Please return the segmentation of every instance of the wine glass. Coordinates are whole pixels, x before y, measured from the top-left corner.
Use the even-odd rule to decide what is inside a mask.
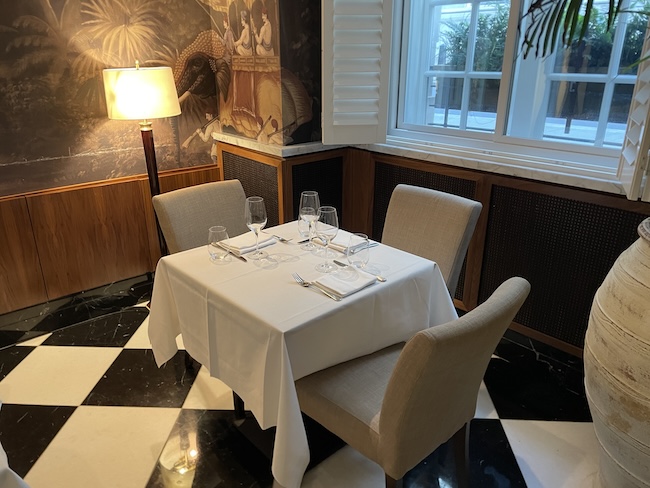
[[[348,263],[352,266],[363,269],[367,264],[369,260],[369,239],[367,235],[362,233],[355,233],[350,236],[349,244],[346,251]]]
[[[256,240],[256,245],[255,252],[249,255],[249,259],[255,260],[259,260],[267,257],[267,253],[259,250],[259,233],[265,226],[267,222],[267,217],[266,210],[263,198],[258,196],[254,196],[246,198],[245,212],[246,226],[255,234]]]
[[[317,247],[313,243],[314,223],[318,218],[318,211],[320,204],[318,192],[314,191],[302,191],[299,206],[299,218],[307,223],[309,228],[309,242],[301,246],[301,249],[311,251]]]
[[[318,219],[315,223],[315,231],[319,238],[325,242],[325,255],[326,261],[316,266],[316,270],[325,273],[329,273],[334,271],[338,268],[328,260],[335,254],[328,249],[331,241],[338,232],[339,226],[337,212],[335,208],[331,206],[323,206],[318,209]]]
[[[228,239],[228,235],[225,226],[213,226],[209,228],[208,237],[208,251],[213,262],[225,262],[227,259],[228,251],[219,245],[220,242]]]

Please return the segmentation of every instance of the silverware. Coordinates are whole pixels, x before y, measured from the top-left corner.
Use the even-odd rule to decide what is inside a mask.
[[[217,246],[223,249],[236,258],[244,262],[247,262],[247,259],[242,256],[235,253],[231,250],[221,244],[222,243],[216,242]]]
[[[300,277],[297,273],[292,273],[292,276],[297,283],[304,287],[314,287],[323,293],[327,296],[336,301],[340,301],[341,297],[333,294],[323,288],[319,286],[315,283],[306,281]]]
[[[382,282],[386,282],[386,278],[380,275],[374,275],[378,281]],[[333,262],[338,265],[344,267],[346,267],[350,265],[348,265],[342,262],[335,260]],[[368,273],[368,272],[364,270],[366,273],[371,274],[373,273]]]
[[[377,242],[371,242],[367,244],[365,243],[361,243],[354,246],[350,248],[346,248],[343,252],[347,254],[349,252],[350,254],[354,254],[362,249],[374,247],[379,245],[379,243]]]
[[[266,234],[270,235],[276,239],[280,242],[284,243],[288,243],[293,240],[291,239],[287,239],[281,236],[273,234],[269,234],[268,232],[263,232]]]
[[[308,238],[306,239],[304,239],[296,242],[299,244],[301,244],[309,242],[310,239]]]

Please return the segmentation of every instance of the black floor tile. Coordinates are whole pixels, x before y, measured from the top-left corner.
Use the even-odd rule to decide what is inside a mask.
[[[44,332],[25,331],[18,331],[0,330],[0,350],[14,346],[14,345],[36,337],[40,336],[44,334]]]
[[[270,463],[252,444],[239,433],[233,424],[234,416],[232,411],[182,410],[162,452],[157,465],[148,483],[145,488],[165,488],[169,486],[190,486],[204,488],[238,487],[255,488],[270,487],[273,481]],[[192,450],[196,450],[196,456],[192,457]]]
[[[42,345],[123,347],[138,329],[150,312],[145,308],[139,307],[126,309],[122,311],[109,314],[72,326],[54,332]]]
[[[20,346],[12,346],[4,349],[0,349],[0,381],[6,377],[34,348],[32,347]],[[1,397],[0,401],[2,401]]]
[[[499,357],[491,359],[484,378],[485,384],[500,418],[507,419],[590,422],[591,417],[586,399],[581,373],[572,367],[503,339],[494,353]]]
[[[24,477],[74,411],[76,407],[64,406],[51,406],[3,404],[0,410],[0,442],[7,454],[9,465],[20,477]]]
[[[176,408],[181,407],[198,373],[200,365],[191,359],[190,363],[191,367],[185,367],[189,357],[185,351],[180,351],[162,367],[158,369],[151,350],[128,349],[122,351],[85,400],[83,405],[120,406],[164,407]]]
[[[473,419],[470,424],[469,457],[469,466],[470,488],[526,488],[526,484],[501,424],[499,420],[485,419]],[[444,488],[457,486],[457,476],[452,443],[448,442],[440,447],[417,466],[407,473],[404,479],[404,488]]]

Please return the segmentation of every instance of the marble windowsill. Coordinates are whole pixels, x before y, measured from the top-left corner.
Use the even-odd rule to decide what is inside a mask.
[[[613,174],[605,170],[583,169],[572,167],[564,171],[559,170],[561,165],[550,165],[537,162],[532,164],[516,157],[503,157],[478,151],[444,151],[432,145],[417,141],[389,136],[386,144],[369,144],[353,146],[375,152],[470,169],[568,186],[578,188],[600,191],[613,194],[626,195],[623,187]],[[265,144],[239,137],[215,132],[212,135],[215,140],[253,150],[273,156],[288,157],[325,151],[347,146],[345,145],[325,145],[320,142],[307,143],[288,146]]]

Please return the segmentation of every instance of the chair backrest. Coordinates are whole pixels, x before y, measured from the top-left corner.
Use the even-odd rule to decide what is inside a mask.
[[[492,354],[505,331],[529,294],[530,284],[525,279],[517,277],[506,281],[483,304],[456,320],[421,331],[408,341],[401,352],[388,384],[382,405],[379,422],[379,455],[386,472],[405,473],[448,439],[474,416],[480,385]]]
[[[248,231],[244,218],[246,196],[239,180],[228,180],[192,186],[154,196],[152,200],[157,217],[170,253],[175,253],[207,244],[208,230],[211,226],[222,225],[226,227],[229,237],[234,237]]]
[[[401,184],[393,190],[386,215],[382,237],[382,243],[434,261],[438,264],[452,297],[455,293],[465,255],[482,208],[482,204],[459,196],[425,188]]]

